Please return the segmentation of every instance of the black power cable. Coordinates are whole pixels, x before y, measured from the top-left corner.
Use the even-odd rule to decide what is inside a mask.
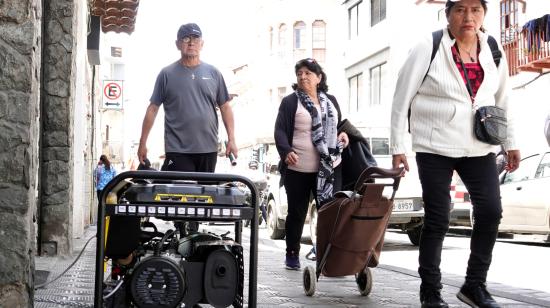
[[[74,265],[79,260],[90,241],[96,237],[96,234],[88,239],[84,246],[81,250],[77,257],[75,259],[63,272],[53,279],[45,282],[36,286],[35,285],[35,290],[41,289],[59,279],[60,278],[71,269]]]

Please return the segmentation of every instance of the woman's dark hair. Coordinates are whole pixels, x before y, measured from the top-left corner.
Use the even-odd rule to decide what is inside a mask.
[[[315,59],[311,58],[307,58],[301,60],[296,63],[295,68],[295,72],[296,74],[300,68],[306,67],[310,71],[317,75],[321,75],[321,80],[317,87],[318,91],[326,92],[328,91],[327,78],[322,68]],[[297,83],[292,84],[292,90],[296,90],[298,87]]]
[[[100,157],[100,161],[104,164],[105,168],[105,169],[110,170],[111,164],[106,155],[101,155]]]
[[[445,12],[446,16],[448,17],[450,13],[450,9],[451,11],[452,7],[454,7],[457,2],[448,0],[446,3]],[[480,0],[480,4],[481,4],[484,10],[485,14],[487,13],[487,4],[485,0]]]

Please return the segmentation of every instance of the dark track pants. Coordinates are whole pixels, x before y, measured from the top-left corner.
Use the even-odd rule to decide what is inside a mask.
[[[214,172],[215,170],[217,159],[217,152],[211,153],[192,154],[174,153],[166,153],[166,157],[162,167],[161,168],[162,171],[171,171],[194,172]]]
[[[285,223],[286,237],[286,247],[287,252],[293,251],[298,254],[300,250],[300,242],[311,196],[316,196],[317,173],[304,173],[286,169],[284,184],[287,196],[288,212]],[[334,182],[333,184],[334,192],[341,190],[342,185],[341,164],[334,169]]]
[[[450,212],[450,187],[453,170],[456,170],[466,187],[470,195],[475,223],[472,230],[470,246],[470,255],[466,275],[466,283],[473,283],[485,282],[487,274],[492,258],[492,252],[496,239],[502,211],[498,178],[496,167],[495,157],[493,153],[480,157],[470,157],[454,158],[426,153],[417,153],[416,158],[423,194],[425,218],[420,239],[419,256],[419,273],[422,280],[421,288],[428,289],[442,289],[441,281],[440,264],[444,237],[449,228]]]

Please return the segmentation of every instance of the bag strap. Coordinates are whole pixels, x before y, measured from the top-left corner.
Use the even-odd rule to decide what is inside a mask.
[[[437,53],[440,44],[443,36],[443,29],[441,29],[436,31],[432,32],[432,51],[428,68],[422,80],[422,84],[426,78],[429,71],[434,58]],[[408,131],[410,134],[410,125],[411,109],[409,106],[407,118],[408,118]]]
[[[443,30],[441,29],[436,31],[432,32],[432,38],[433,42],[432,47],[432,51],[428,68],[424,76],[423,81],[425,80],[429,71],[434,58],[437,53],[440,44],[442,40],[443,34]],[[496,40],[493,36],[489,35],[488,38],[488,44],[491,50],[492,56],[495,64],[498,68],[502,57],[502,53],[499,48]]]
[[[421,85],[426,78],[429,71],[434,58],[437,53],[440,44],[443,36],[443,29],[442,29],[432,32],[432,51],[428,68],[424,76]],[[498,47],[497,41],[493,36],[489,35],[488,38],[488,44],[491,50],[492,56],[495,64],[498,68],[502,57],[502,53]],[[409,106],[408,113],[408,131],[410,134],[410,125],[411,109]]]
[[[432,51],[428,68],[424,76],[423,81],[425,80],[429,71],[434,58],[437,53],[439,49],[440,44],[442,40],[443,34],[443,29],[440,29],[440,30],[432,32]]]
[[[488,43],[490,47],[492,55],[494,62],[498,69],[500,62],[500,61],[502,57],[502,53],[498,47],[497,41],[496,40],[493,36],[489,35],[488,39]]]

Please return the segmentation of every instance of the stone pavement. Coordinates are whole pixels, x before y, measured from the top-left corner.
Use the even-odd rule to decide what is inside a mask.
[[[360,296],[353,276],[338,278],[320,276],[315,293],[311,298],[303,293],[302,278],[302,271],[286,270],[283,265],[284,255],[283,242],[260,238],[259,242],[257,299],[257,307],[419,307],[418,297],[419,279],[414,271],[382,264],[372,270],[374,284],[370,296]],[[38,289],[35,293],[35,308],[48,307],[93,307],[95,246],[96,242],[94,237],[89,243],[76,263],[66,274],[43,289]],[[531,290],[522,290],[498,284],[489,284],[489,289],[503,307],[550,307],[550,294]],[[50,257],[36,257],[37,280],[43,278],[45,273],[49,272],[48,279],[51,280],[61,273],[73,262],[74,258],[66,259]],[[464,278],[453,275],[444,274],[442,295],[451,307],[466,307],[455,296]],[[91,226],[83,238],[75,239],[75,258],[87,241],[95,235],[95,227]],[[245,228],[243,234],[245,268],[248,272],[248,247],[249,229]],[[315,267],[315,263],[304,258],[306,251],[303,247],[302,266],[311,265]],[[245,303],[248,299],[248,273],[245,273],[245,287],[244,293]],[[219,226],[211,226],[215,229]]]

